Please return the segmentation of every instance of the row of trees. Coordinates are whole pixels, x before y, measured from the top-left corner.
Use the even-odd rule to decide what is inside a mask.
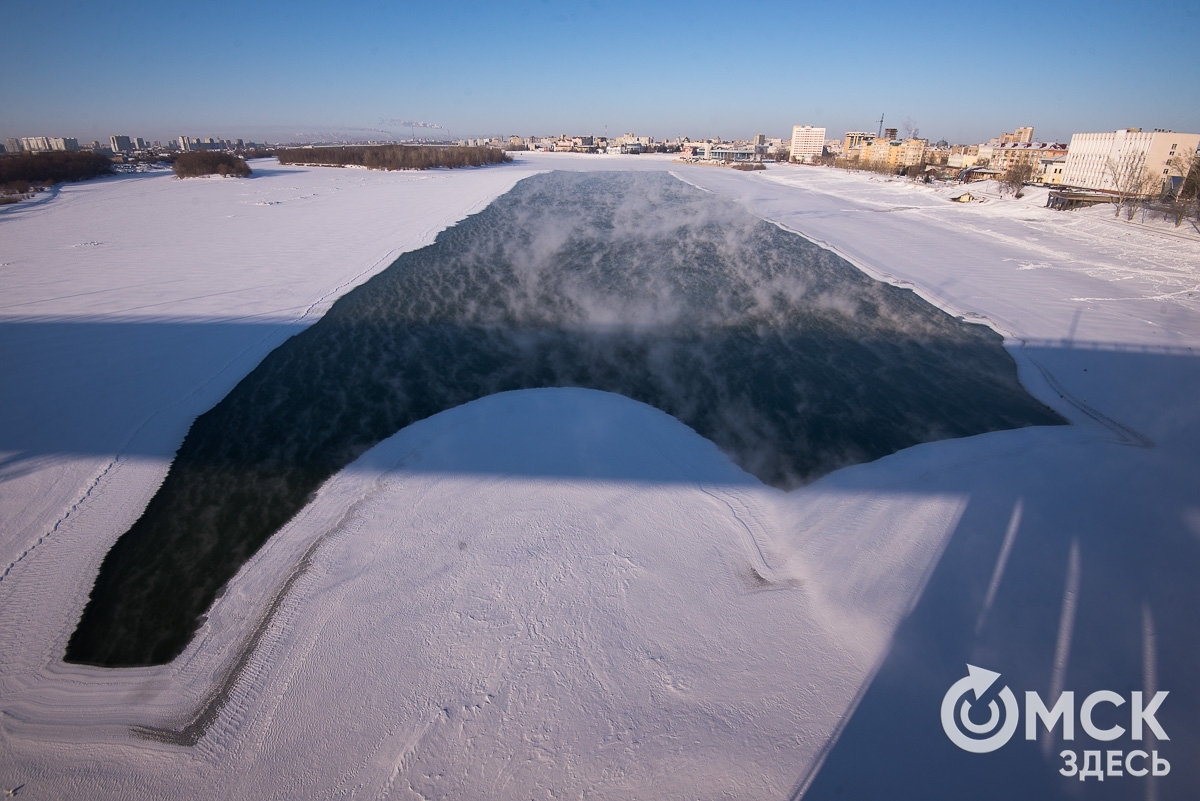
[[[1113,185],[1114,199],[1114,216],[1120,217],[1123,212],[1127,220],[1132,220],[1139,210],[1144,213],[1148,206],[1156,205],[1161,209],[1167,209],[1166,216],[1172,218],[1176,227],[1180,227],[1185,220],[1200,213],[1200,156],[1190,153],[1180,153],[1167,161],[1168,171],[1184,177],[1178,185],[1165,185],[1162,176],[1148,169],[1144,152],[1121,159],[1107,159],[1106,172]]]
[[[885,162],[871,161],[830,156],[814,157],[812,163],[821,166],[830,166],[850,171],[867,172],[884,175],[909,177],[915,180],[924,180],[927,165],[923,162],[914,165],[904,166],[890,166]]]
[[[174,161],[173,170],[178,177],[183,178],[217,174],[223,176],[248,177],[251,173],[251,169],[245,160],[238,156],[220,151],[192,151],[180,154]]]
[[[317,147],[276,149],[275,154],[281,164],[307,164],[327,166],[356,166],[386,170],[415,170],[443,167],[452,168],[511,162],[512,158],[508,153],[495,148],[475,146],[379,145],[372,146]]]
[[[5,194],[24,194],[35,186],[48,186],[58,182],[84,180],[113,172],[112,165],[106,156],[90,151],[52,151],[36,153],[22,153],[0,157],[0,186]]]

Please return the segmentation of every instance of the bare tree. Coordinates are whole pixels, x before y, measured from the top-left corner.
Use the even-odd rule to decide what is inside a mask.
[[[1000,175],[999,180],[1001,187],[1012,192],[1016,198],[1022,197],[1024,184],[1033,178],[1033,167],[1028,161],[1018,161],[1010,166]]]
[[[1200,213],[1200,154],[1179,153],[1167,161],[1167,167],[1172,173],[1176,173],[1181,180],[1177,189],[1174,193],[1171,216],[1176,227],[1180,227],[1185,220]]]
[[[1132,220],[1138,210],[1143,207],[1154,190],[1155,177],[1147,167],[1145,152],[1127,154],[1118,158],[1109,157],[1106,161],[1106,171],[1113,185],[1115,210],[1113,215],[1119,217],[1123,209],[1127,220]]]

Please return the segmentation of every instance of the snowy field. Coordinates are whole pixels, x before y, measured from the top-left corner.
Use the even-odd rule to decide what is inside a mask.
[[[526,155],[506,167],[402,174],[258,164],[251,180],[177,180],[168,175],[127,176],[71,186],[0,211],[0,788],[31,798],[1011,798],[1191,798],[1199,786],[1200,700],[1197,690],[1200,541],[1200,238],[1114,220],[1106,208],[1061,214],[1040,207],[1045,195],[954,205],[955,191],[815,168],[775,167],[756,173],[674,164],[664,158]],[[316,499],[240,571],[184,654],[168,666],[109,671],[61,662],[103,555],[155,493],[188,426],[287,337],[313,322],[341,295],[531,175],[550,169],[662,169],[834,250],[867,272],[1004,334],[1028,390],[1074,423],[920,445],[786,493],[765,486],[677,420],[620,396],[570,388],[493,395],[415,424],[380,444],[324,485]],[[991,755],[961,752],[944,735],[937,710],[968,663],[999,672],[1015,693],[1170,692],[1157,715],[1169,741],[1015,739]],[[1173,766],[1167,776],[1061,777],[1063,750],[1155,750]],[[1129,724],[1128,703],[1097,710],[1097,725]]]

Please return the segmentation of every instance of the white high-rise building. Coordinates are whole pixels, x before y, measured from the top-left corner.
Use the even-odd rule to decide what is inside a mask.
[[[39,152],[48,151],[52,149],[49,137],[39,136],[36,137],[25,137],[21,138],[22,150],[30,152]]]
[[[1200,144],[1200,134],[1184,134],[1167,131],[1146,132],[1134,127],[1111,132],[1072,134],[1061,182],[1065,186],[1105,191],[1131,192],[1130,177],[1143,172],[1147,184],[1135,194],[1156,195],[1174,178],[1184,177],[1172,163],[1177,155],[1192,157]],[[1127,185],[1118,187],[1118,181]]]
[[[825,128],[805,125],[795,125],[793,128],[791,142],[790,160],[796,162],[810,162],[813,158],[822,154],[825,138]]]

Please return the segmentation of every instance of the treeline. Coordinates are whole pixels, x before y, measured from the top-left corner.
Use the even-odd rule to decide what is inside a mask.
[[[317,147],[309,148],[281,148],[274,151],[281,164],[303,164],[329,166],[357,166],[385,170],[417,170],[441,167],[453,168],[512,162],[512,157],[502,150],[481,146],[377,145],[372,146]]]
[[[249,177],[251,169],[245,160],[238,156],[218,151],[191,151],[179,155],[174,161],[173,170],[179,178],[194,177],[216,174],[224,176]]]
[[[0,156],[0,185],[6,194],[27,193],[32,186],[48,186],[58,182],[84,180],[113,172],[112,165],[106,156],[90,151],[52,151],[36,153],[28,153]]]

